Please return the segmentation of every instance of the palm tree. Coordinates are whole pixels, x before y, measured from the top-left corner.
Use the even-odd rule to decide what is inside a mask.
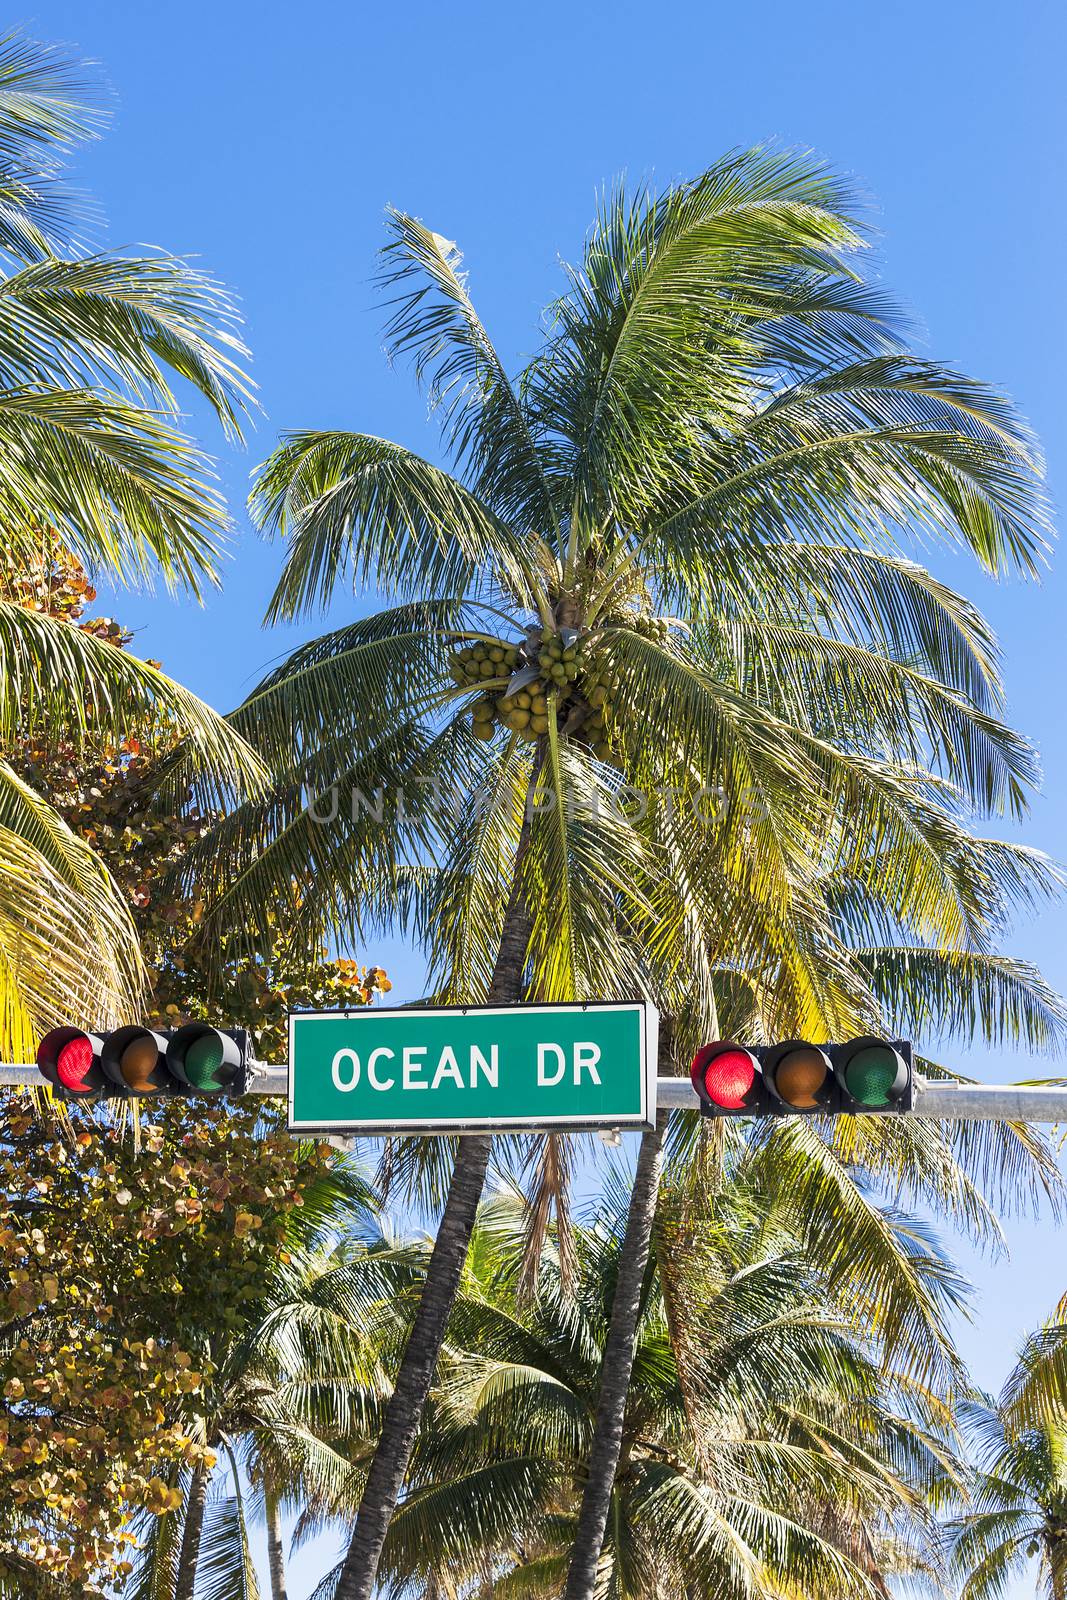
[[[428,947],[437,995],[455,1001],[651,994],[676,1023],[670,1068],[748,992],[754,1010],[829,1037],[881,1004],[894,961],[907,966],[915,1010],[959,971],[984,1019],[1025,1012],[1054,1034],[1063,1016],[1031,970],[988,955],[1000,909],[1048,883],[1039,858],[967,836],[965,811],[1021,810],[1034,777],[1033,751],[1003,724],[994,642],[974,609],[896,551],[898,533],[911,522],[971,549],[988,571],[1036,569],[1046,526],[1034,445],[1006,402],[979,384],[908,354],[889,302],[852,268],[861,237],[847,188],[809,157],[757,149],[660,195],[615,193],[600,210],[582,262],[552,310],[547,344],[512,384],[473,308],[456,246],[409,217],[393,215],[384,276],[394,296],[390,349],[411,357],[441,416],[454,474],[371,434],[291,434],[259,473],[252,507],[288,544],[271,616],[293,616],[328,599],[342,578],[394,592],[398,604],[300,648],[259,686],[232,719],[281,779],[270,793],[234,811],[186,867],[212,894],[210,917],[256,931],[265,906],[284,905],[307,931],[363,932],[374,923],[412,927]],[[338,1589],[339,1600],[368,1600],[458,1285],[490,1153],[484,1137],[458,1141],[433,1258]],[[939,1135],[850,1133],[856,1152],[884,1146],[911,1177],[936,1169],[972,1210]],[[566,1169],[557,1142],[534,1168],[542,1187]],[[600,1506],[615,1466],[608,1448],[589,1477]],[[598,1516],[583,1523],[581,1562],[596,1558]],[[914,950],[893,955],[901,923],[920,931]],[[726,796],[705,827],[692,800]],[[820,1179],[841,1162],[823,1145]],[[409,1158],[439,1176],[434,1152]]]
[[[376,1226],[377,1198],[357,1169],[337,1163],[316,1175],[303,1191],[303,1206],[288,1218],[286,1243],[256,1299],[241,1302],[238,1319],[226,1315],[229,1308],[205,1304],[201,1356],[214,1375],[200,1422],[200,1442],[209,1446],[221,1470],[190,1471],[181,1476],[182,1506],[175,1512],[148,1519],[148,1532],[130,1590],[131,1600],[193,1600],[193,1595],[259,1600],[249,1532],[252,1517],[261,1515],[267,1528],[272,1600],[285,1600],[285,1568],[280,1519],[282,1504],[347,1479],[351,1464],[334,1450],[330,1436],[351,1428],[354,1415],[378,1417],[385,1379],[381,1361],[397,1326],[397,1307],[415,1274],[416,1256],[409,1248],[389,1248]]]
[[[699,1356],[683,1371],[676,1359],[662,1279],[653,1272],[642,1287],[630,1403],[598,1577],[604,1593],[620,1600],[678,1600],[690,1593],[778,1595],[782,1585],[827,1596],[885,1594],[884,1576],[936,1576],[936,1529],[931,1507],[944,1483],[961,1483],[942,1391],[914,1389],[888,1378],[861,1322],[821,1281],[788,1217],[737,1172],[713,1202],[703,1249],[688,1262],[700,1312]],[[609,1198],[577,1233],[572,1291],[561,1290],[557,1242],[545,1242],[532,1298],[524,1289],[525,1218],[519,1194],[505,1193],[484,1204],[406,1492],[386,1539],[379,1579],[385,1594],[558,1596],[574,1538],[623,1243],[629,1193],[616,1173]],[[305,1533],[358,1500],[358,1474],[333,1499],[316,1499],[304,1521]],[[914,1238],[907,1248],[916,1270],[937,1279],[943,1266],[929,1245]],[[946,1306],[958,1285],[942,1278]],[[333,1594],[336,1571],[315,1592]],[[674,1207],[670,1184],[661,1215]]]
[[[257,1350],[260,1382],[269,1374],[270,1396],[264,1386],[261,1422],[246,1441],[245,1468],[261,1490],[273,1600],[286,1600],[281,1510],[343,1500],[365,1477],[369,1441],[377,1437],[389,1388],[389,1374],[396,1366],[425,1270],[426,1252],[421,1242],[397,1239],[379,1217],[376,1207],[360,1221],[339,1208],[336,1221],[344,1237],[327,1250],[303,1251],[286,1265],[283,1292],[277,1292],[249,1347]]]
[[[985,1399],[971,1403],[966,1415],[977,1456],[965,1512],[951,1525],[953,1567],[962,1584],[962,1600],[982,1600],[1003,1594],[1008,1581],[1024,1572],[1029,1561],[1038,1557],[1041,1592],[1056,1600],[1067,1597],[1067,1412],[1062,1385],[1064,1338],[1063,1306],[1053,1320],[1028,1340],[998,1402]]]
[[[158,738],[184,741],[184,765],[175,782],[199,768],[224,791],[250,782],[260,771],[251,751],[205,705],[151,664],[111,648],[105,641],[19,602],[20,579],[49,569],[54,553],[66,551],[121,582],[144,581],[154,572],[196,597],[203,583],[217,581],[217,556],[228,522],[204,460],[179,426],[172,377],[182,379],[207,398],[228,434],[238,431],[238,408],[250,398],[230,300],[217,286],[179,261],[158,253],[124,257],[86,253],[72,231],[76,223],[58,185],[59,157],[69,143],[93,132],[98,121],[77,66],[63,54],[9,35],[0,47],[0,613],[0,1055],[29,1060],[39,1031],[73,1015],[100,1023],[132,1006],[144,979],[129,910],[95,855],[19,777],[2,752],[26,737],[114,740],[148,723]]]

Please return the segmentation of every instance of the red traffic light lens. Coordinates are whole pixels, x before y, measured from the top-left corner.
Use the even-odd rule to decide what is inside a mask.
[[[101,1065],[102,1039],[79,1027],[61,1026],[48,1032],[41,1040],[36,1053],[36,1064],[43,1078],[53,1087],[73,1097],[94,1097],[103,1086],[104,1077]]]
[[[56,1058],[55,1068],[60,1084],[71,1093],[88,1093],[93,1091],[94,1086],[89,1080],[94,1062],[94,1048],[89,1036],[77,1033],[61,1047]]]
[[[709,1100],[715,1105],[725,1110],[741,1110],[745,1108],[756,1082],[758,1067],[751,1053],[741,1047],[710,1045],[698,1052],[692,1064],[691,1077],[699,1093],[703,1090]]]
[[[713,1058],[705,1070],[704,1079],[709,1098],[716,1104],[726,1109],[742,1109],[755,1081],[756,1073],[752,1059],[746,1051],[737,1049],[724,1052]]]
[[[818,1095],[825,1085],[829,1070],[825,1054],[819,1049],[808,1046],[800,1046],[783,1055],[777,1062],[774,1079],[777,1092],[786,1103],[798,1109],[808,1110],[818,1108],[819,1102]]]

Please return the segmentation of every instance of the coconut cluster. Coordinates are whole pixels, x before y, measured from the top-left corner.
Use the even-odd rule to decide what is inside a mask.
[[[554,696],[558,726],[571,737],[587,745],[600,761],[612,760],[611,710],[616,686],[603,660],[598,659],[595,636],[568,628],[557,633],[530,632],[521,646],[499,640],[479,641],[455,653],[449,665],[453,679],[461,687],[475,687],[484,681],[508,677],[509,683],[481,696],[470,706],[474,736],[489,741],[498,725],[531,741],[549,732],[550,696]]]
[[[573,738],[589,746],[600,761],[612,759],[611,726],[611,709],[615,691],[615,684],[602,657],[598,657],[595,637],[589,633],[576,636],[560,633],[542,638],[537,664],[539,675],[548,689],[556,691],[560,720],[565,720]]]
[[[544,692],[534,685],[506,696],[502,695],[494,699],[486,697],[475,702],[472,708],[473,730],[476,737],[487,740],[492,737],[494,726],[499,724],[524,738],[533,740],[549,731],[548,701]]]
[[[568,643],[563,634],[551,634],[542,637],[537,658],[538,671],[547,686],[556,686],[561,692],[578,679],[583,669],[591,660],[593,648],[591,634],[577,635]]]
[[[452,655],[449,665],[450,674],[459,687],[473,687],[483,680],[509,676],[518,667],[520,659],[520,646],[496,639],[475,641]]]
[[[668,618],[637,613],[627,615],[624,620],[624,626],[646,638],[663,645],[669,644],[671,634]]]
[[[616,683],[602,661],[593,667],[584,677],[582,685],[583,696],[588,707],[588,713],[577,733],[590,747],[598,760],[607,762],[613,758],[612,710],[616,691]]]

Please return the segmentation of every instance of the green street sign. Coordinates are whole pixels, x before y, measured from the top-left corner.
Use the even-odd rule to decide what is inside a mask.
[[[289,1129],[364,1134],[648,1128],[655,1125],[659,1013],[643,1002],[604,1002],[588,1004],[450,1008],[404,1008],[292,1013],[289,1019]]]

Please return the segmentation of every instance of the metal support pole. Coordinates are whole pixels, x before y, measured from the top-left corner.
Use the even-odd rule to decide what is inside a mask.
[[[1067,1122],[1067,1084],[1052,1081],[1047,1085],[991,1085],[929,1080],[915,1075],[912,1115],[932,1120],[975,1121],[1001,1120],[1034,1123]],[[700,1102],[689,1080],[681,1078],[658,1078],[658,1105],[675,1108],[696,1109]],[[883,1112],[872,1109],[871,1115],[901,1115],[889,1109]]]
[[[915,1082],[913,1115],[930,1119],[956,1121],[1010,1121],[1032,1123],[1067,1123],[1067,1082],[1053,1080],[1046,1084],[992,1085],[927,1080],[917,1075]],[[657,1101],[660,1108],[698,1110],[700,1100],[687,1077],[660,1077],[657,1081]],[[259,1067],[249,1087],[252,1094],[286,1096],[288,1085],[288,1065]],[[0,1063],[0,1086],[40,1087],[43,1081],[35,1066]],[[895,1110],[881,1113],[876,1110],[868,1114],[900,1115]]]

